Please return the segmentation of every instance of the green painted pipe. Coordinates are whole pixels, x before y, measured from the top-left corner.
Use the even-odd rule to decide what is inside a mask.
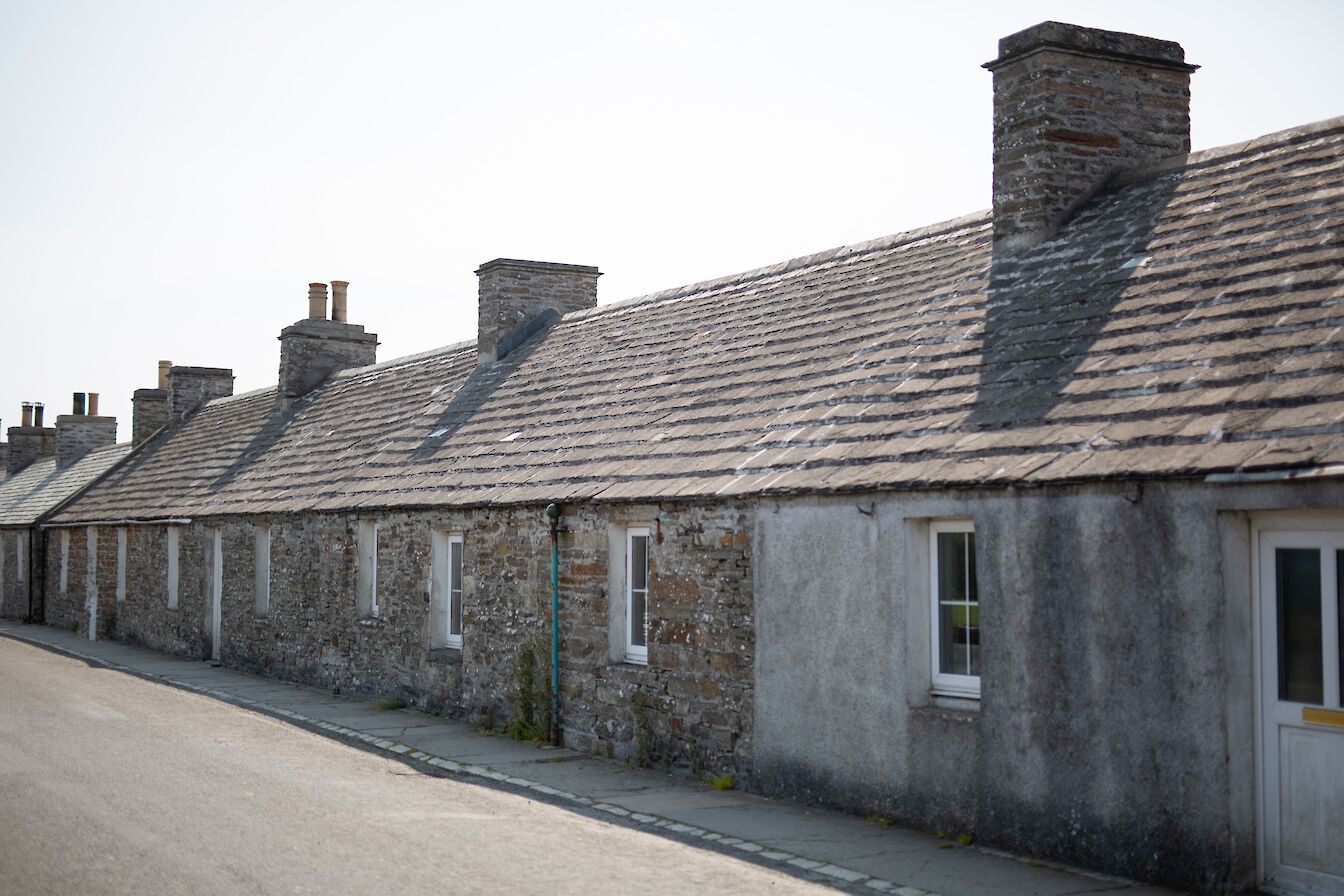
[[[558,571],[558,536],[560,529],[561,508],[553,503],[547,506],[546,513],[550,521],[550,530],[552,546],[551,580],[552,586],[551,613],[552,617],[551,634],[551,721],[550,740],[554,746],[560,746],[559,710],[560,706],[559,689],[559,594]]]

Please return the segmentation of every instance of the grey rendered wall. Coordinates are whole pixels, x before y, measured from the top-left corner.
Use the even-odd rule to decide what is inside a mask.
[[[882,812],[919,827],[973,833],[981,842],[1121,874],[1214,892],[1241,889],[1253,883],[1255,855],[1253,643],[1249,579],[1250,512],[1305,507],[1344,508],[1342,484],[1318,482],[1264,485],[1149,484],[989,493],[904,494],[861,498],[762,502],[755,531],[757,614],[755,778],[763,788],[867,812]],[[966,516],[975,520],[981,600],[982,696],[978,703],[929,695],[927,521]]]

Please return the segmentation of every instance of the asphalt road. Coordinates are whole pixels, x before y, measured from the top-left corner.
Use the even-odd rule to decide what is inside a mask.
[[[509,793],[437,776],[220,702],[0,638],[0,894],[415,894],[491,894],[830,893],[835,891],[710,851],[623,827]]]

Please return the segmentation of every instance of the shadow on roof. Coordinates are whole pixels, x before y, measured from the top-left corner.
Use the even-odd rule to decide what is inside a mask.
[[[1052,239],[1028,250],[993,254],[987,297],[980,383],[966,424],[987,430],[1046,424],[1106,326],[1114,320],[1111,313],[1146,260],[1154,232],[1183,176],[1177,173],[1094,199]]]
[[[431,457],[460,430],[463,425],[469,422],[507,378],[531,356],[544,341],[546,335],[560,319],[553,312],[538,319],[535,329],[529,329],[527,339],[510,351],[505,359],[473,370],[462,383],[439,415],[428,427],[428,432],[411,454],[411,460],[418,461]],[[512,421],[521,425],[522,421]]]
[[[254,460],[263,456],[282,438],[297,415],[310,401],[316,389],[306,396],[285,405],[278,402],[273,406],[264,422],[248,444],[210,484],[208,488],[212,492],[223,488],[236,479]]]

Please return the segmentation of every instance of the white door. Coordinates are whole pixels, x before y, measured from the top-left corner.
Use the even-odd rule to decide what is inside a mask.
[[[1262,886],[1279,893],[1344,895],[1344,707],[1340,707],[1344,682],[1340,659],[1341,625],[1341,581],[1344,577],[1344,530],[1327,531],[1265,531],[1260,533],[1259,566],[1259,615],[1261,720],[1260,785]]]
[[[211,630],[211,658],[218,662],[222,656],[220,648],[222,613],[222,583],[223,567],[221,530],[215,528],[212,532],[210,606]]]

